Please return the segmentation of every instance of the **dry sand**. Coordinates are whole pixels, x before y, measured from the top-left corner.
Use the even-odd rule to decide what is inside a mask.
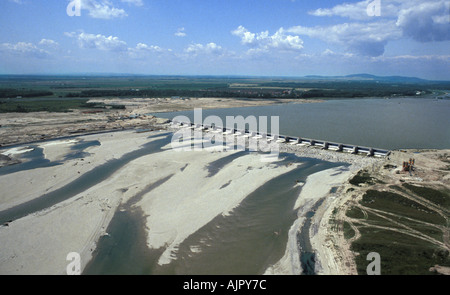
[[[262,161],[258,154],[248,154],[238,157],[209,178],[207,166],[212,162],[237,151],[174,151],[168,144],[162,152],[141,157],[128,163],[104,181],[73,197],[46,209],[13,221],[0,227],[0,274],[65,274],[68,263],[66,257],[69,252],[80,252],[82,267],[90,260],[99,238],[106,233],[106,228],[118,207],[140,193],[141,197],[134,205],[140,207],[145,214],[148,234],[147,245],[151,248],[167,247],[158,262],[164,264],[169,262],[181,242],[219,214],[228,214],[250,193],[263,183],[294,168],[296,165],[284,166]],[[132,131],[116,132],[81,136],[77,138],[38,143],[44,150],[45,157],[50,160],[59,160],[69,152],[72,145],[81,140],[98,140],[102,145],[89,147],[86,151],[90,154],[82,159],[66,160],[62,165],[19,172],[0,177],[0,184],[4,189],[0,199],[0,211],[35,198],[61,187],[97,166],[137,149],[145,143],[158,137],[148,140],[147,136],[155,133],[139,133]],[[350,163],[350,170],[337,173],[333,168],[310,176],[296,204],[300,210],[299,218],[291,229],[289,244],[285,257],[267,273],[297,273],[301,271],[292,259],[296,257],[293,238],[304,220],[302,213],[320,198],[326,197],[332,186],[339,186],[354,170],[372,163],[378,159],[344,154],[337,156],[335,152],[316,150],[311,148],[281,144],[280,151],[294,152],[299,155]],[[328,265],[322,261],[334,259],[328,255],[336,255],[315,244],[323,269],[320,273],[331,273],[340,270],[338,266]],[[331,210],[333,202],[325,201],[320,210]],[[318,241],[324,236],[320,230],[312,237]],[[162,184],[151,189],[151,195],[147,192],[151,185],[163,180]],[[174,131],[170,126],[164,128]]]
[[[245,107],[267,105],[283,103],[309,103],[320,102],[323,100],[315,99],[290,99],[286,98],[280,99],[269,99],[265,98],[255,99],[225,98],[205,97],[179,99],[169,98],[146,98],[112,99],[94,98],[89,101],[99,103],[106,102],[111,105],[125,105],[127,110],[131,113],[136,114],[143,114],[165,112],[171,112],[188,110],[192,110],[196,108],[208,109],[219,108]]]
[[[279,262],[270,267],[266,270],[266,274],[298,275],[302,273],[302,268],[300,264],[300,257],[299,248],[297,242],[297,236],[306,220],[306,214],[313,209],[314,205],[323,198],[325,200],[315,213],[311,228],[313,228],[322,221],[327,222],[320,212],[332,208],[331,204],[337,195],[330,192],[333,187],[340,187],[348,178],[351,174],[351,170],[345,166],[340,166],[315,173],[307,177],[307,179],[295,204],[294,208],[297,212],[298,218],[290,228],[288,241],[285,253]],[[328,257],[328,252],[317,245],[317,240],[323,237],[322,232],[310,233],[311,244],[316,251],[316,272],[319,274],[333,274],[334,268],[323,268],[319,265],[323,264],[327,265],[328,260],[333,261],[335,257]]]
[[[267,180],[295,168],[294,165],[281,167],[271,163],[261,162],[259,155],[251,154],[239,157],[209,178],[206,166],[213,161],[228,155],[236,151],[213,152],[209,151],[189,151],[179,152],[172,150],[169,145],[163,152],[144,156],[132,161],[117,171],[112,176],[87,190],[49,208],[10,222],[0,227],[0,239],[2,246],[0,253],[0,274],[65,274],[67,264],[66,257],[69,252],[80,252],[83,268],[91,258],[92,253],[100,236],[104,235],[108,224],[118,206],[146,189],[148,185],[173,175],[169,180],[152,190],[151,197],[144,195],[136,205],[141,207],[147,217],[148,239],[148,246],[152,248],[168,246],[160,260],[161,264],[167,263],[180,242],[219,214],[228,214],[250,193]],[[63,186],[94,167],[105,162],[109,159],[116,158],[148,141],[147,137],[150,133],[138,133],[126,131],[108,134],[92,135],[76,138],[86,140],[95,138],[101,142],[100,146],[90,147],[87,151],[91,154],[83,159],[67,160],[63,165],[18,172],[0,177],[2,187],[8,188],[2,193],[0,201],[3,209],[22,203]],[[72,140],[40,144],[44,149],[46,157],[55,159],[63,156],[73,142]]]
[[[254,154],[244,155],[234,160],[231,164],[224,167],[215,175],[208,177],[208,172],[205,168],[211,162],[236,151],[226,152],[212,152],[204,151],[178,152],[169,149],[165,154],[164,159],[170,159],[163,169],[175,174],[168,181],[151,191],[151,197],[143,198],[137,205],[142,208],[146,216],[148,232],[147,244],[151,248],[156,249],[165,246],[167,248],[159,260],[159,264],[169,263],[173,253],[177,251],[177,246],[185,239],[220,214],[228,214],[248,195],[262,184],[277,176],[295,168],[295,165],[279,167],[275,164],[271,164],[260,161],[259,155]],[[181,167],[185,167],[183,173],[176,173]],[[155,158],[151,162],[162,162]]]
[[[126,131],[118,133],[108,133],[79,137],[74,139],[48,142],[36,144],[44,149],[45,157],[50,160],[60,159],[69,152],[72,144],[81,140],[99,140],[102,145],[89,147],[85,151],[91,154],[84,159],[78,159],[68,160],[62,165],[22,171],[11,174],[7,174],[0,177],[0,187],[2,187],[2,193],[0,196],[0,210],[6,209],[33,199],[53,190],[60,188],[74,180],[83,174],[111,159],[118,158],[127,153],[137,149],[147,141],[145,136],[136,136],[135,131]]]
[[[73,197],[42,211],[24,217],[0,227],[0,240],[2,247],[0,254],[0,274],[64,274],[67,263],[66,257],[69,252],[78,252],[81,256],[82,267],[88,262],[99,238],[103,234],[118,205],[124,197],[119,188],[129,185],[131,176],[116,173],[108,179]],[[47,192],[57,189],[74,180],[80,175],[104,163],[110,159],[117,158],[148,141],[145,136],[137,136],[135,132],[125,131],[125,132],[96,135],[95,138],[101,141],[101,146],[89,147],[90,156],[83,159],[67,160],[63,165],[52,167],[29,170],[6,175],[0,177],[0,184],[4,189],[0,198],[2,210],[40,196]],[[69,142],[59,143],[44,151],[47,157],[62,156],[66,150]],[[84,136],[84,141],[89,139],[93,136]],[[44,149],[48,144],[41,144]]]

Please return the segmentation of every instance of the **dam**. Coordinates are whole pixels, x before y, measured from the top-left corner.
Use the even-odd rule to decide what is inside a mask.
[[[332,142],[330,141],[299,137],[288,136],[286,135],[266,133],[257,131],[251,131],[247,129],[243,129],[229,128],[221,126],[214,126],[203,124],[188,122],[184,122],[176,120],[170,120],[172,125],[182,128],[188,128],[204,132],[221,132],[225,135],[229,135],[240,136],[248,138],[252,137],[260,139],[265,139],[269,142],[274,142],[295,145],[309,146],[313,148],[320,148],[326,150],[330,150],[338,152],[345,152],[357,155],[364,155],[376,157],[384,157],[389,156],[391,150],[342,143]]]

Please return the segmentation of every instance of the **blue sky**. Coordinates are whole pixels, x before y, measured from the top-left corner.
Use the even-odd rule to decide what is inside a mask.
[[[269,76],[341,75],[359,73],[413,76],[431,79],[450,80],[450,1],[434,0],[365,0],[361,1],[253,0],[0,0],[0,74],[60,74],[83,73],[119,73],[167,75],[246,75]],[[68,14],[67,9],[71,4],[75,13],[80,6],[80,16]]]

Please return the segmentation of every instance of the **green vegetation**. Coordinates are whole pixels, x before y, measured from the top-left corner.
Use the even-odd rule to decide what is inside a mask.
[[[437,90],[450,89],[450,82],[436,82],[421,80],[404,81],[384,79],[353,79],[296,78],[238,77],[192,76],[55,76],[0,76],[0,98],[31,97],[51,96],[58,97],[168,97],[172,96],[193,97],[231,97],[254,98],[341,98],[415,96],[419,93],[425,95]]]
[[[194,76],[60,76],[38,76],[0,75],[0,94],[1,112],[17,112],[41,110],[58,111],[66,111],[71,108],[84,107],[79,101],[72,99],[87,99],[95,97],[110,98],[120,98],[141,97],[145,98],[166,97],[176,97],[183,98],[204,97],[254,99],[292,99],[380,97],[410,96],[425,95],[450,88],[450,82],[432,82],[423,80],[403,81],[384,79],[357,79],[289,78],[281,79],[277,78]],[[42,99],[37,103],[29,102],[28,99]],[[60,106],[50,104],[50,100],[55,100]],[[113,108],[123,108],[123,106],[109,106]],[[62,98],[67,100],[62,103]]]
[[[355,233],[355,232],[348,222],[344,222],[343,227],[344,238],[346,239],[350,239],[350,238],[354,237]]]
[[[450,208],[450,198],[447,192],[447,194],[442,191],[440,191],[430,188],[417,186],[406,183],[405,182],[402,186],[409,190],[418,195],[438,205],[448,208]]]
[[[372,97],[399,96],[416,96],[418,92],[425,94],[432,93],[424,87],[419,87],[415,85],[393,85],[384,83],[380,85],[372,82],[368,83],[342,82],[314,83],[286,83],[276,82],[268,83],[258,83],[250,87],[240,84],[241,86],[236,86],[236,83],[232,84],[195,82],[185,84],[169,84],[163,83],[159,85],[148,86],[138,90],[134,89],[91,89],[67,93],[65,97],[107,97],[111,96],[120,97],[166,97],[175,96],[198,97],[232,97],[255,98],[345,98]]]
[[[4,102],[0,102],[0,113],[11,112],[37,112],[41,111],[56,112],[67,112],[73,109],[81,108],[85,107],[89,107],[86,103],[87,99],[82,100],[78,99],[76,100],[62,100],[58,101],[54,100],[32,100],[28,101],[26,100],[20,101]]]
[[[450,254],[444,242],[444,232],[448,230],[450,217],[448,213],[450,196],[448,192],[404,183],[402,187],[398,186],[389,186],[396,191],[385,191],[367,190],[358,204],[352,207],[346,211],[348,225],[344,224],[343,234],[346,239],[354,236],[353,230],[350,223],[356,227],[361,235],[358,239],[352,242],[351,249],[358,254],[355,260],[359,274],[366,274],[366,268],[369,262],[365,259],[369,252],[379,252],[381,259],[381,274],[434,274],[428,270],[435,264],[450,267]],[[366,181],[371,180],[365,175],[362,179]],[[423,198],[430,202],[430,205],[424,203]]]
[[[383,208],[384,212],[386,210],[391,213],[435,224],[446,225],[446,220],[432,210],[416,202],[406,198],[398,194],[390,192],[381,192],[374,190],[368,190],[361,200],[361,204],[367,207],[377,209]]]
[[[53,95],[53,92],[49,91],[42,90],[22,89],[13,89],[7,88],[1,89],[0,87],[0,98],[15,98],[40,97],[49,96]]]
[[[348,217],[357,219],[361,219],[365,218],[365,216],[363,212],[362,212],[360,208],[356,207],[352,207],[352,208],[346,211],[346,216]]]
[[[49,99],[26,100],[26,99],[10,101],[0,101],[0,113],[13,112],[20,112],[24,113],[31,112],[38,112],[42,111],[53,112],[69,112],[74,109],[86,108],[87,109],[125,109],[125,105],[109,105],[102,103],[87,103],[88,99],[69,99],[47,98]]]
[[[358,186],[361,184],[364,184],[373,185],[376,183],[382,183],[381,181],[376,179],[376,178],[371,177],[368,171],[366,170],[361,170],[351,179],[350,179],[349,183],[353,185]]]
[[[380,270],[383,275],[395,274],[398,275],[419,275],[434,274],[428,269],[437,264],[443,266],[450,266],[450,259],[448,251],[437,247],[434,244],[422,239],[418,239],[406,234],[388,230],[379,229],[371,227],[360,228],[361,237],[352,243],[352,250],[360,253],[356,258],[357,269],[359,274],[366,274],[366,268],[368,264],[366,257],[371,252],[376,252],[380,254],[381,260]]]

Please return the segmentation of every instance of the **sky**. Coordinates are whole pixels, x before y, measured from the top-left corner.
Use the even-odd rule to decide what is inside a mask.
[[[366,73],[383,76],[401,75],[436,80],[450,80],[450,0],[366,0],[362,1],[300,0],[0,0],[0,74],[73,74],[102,73],[163,75],[235,75],[268,76],[343,75]]]

